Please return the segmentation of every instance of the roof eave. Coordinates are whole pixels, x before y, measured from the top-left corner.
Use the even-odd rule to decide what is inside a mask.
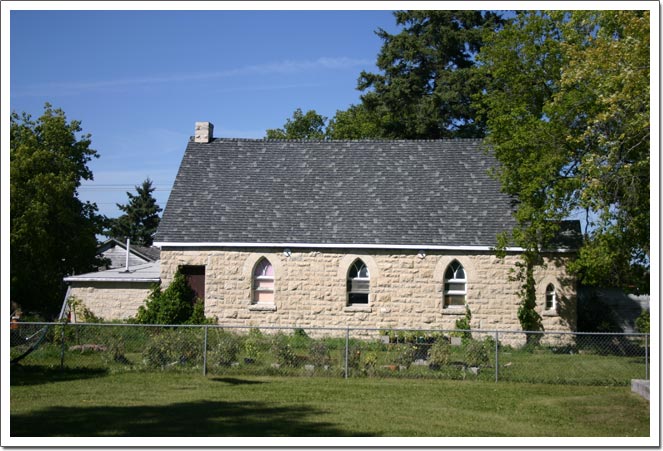
[[[463,246],[422,244],[414,245],[390,244],[368,244],[346,243],[326,243],[266,242],[261,243],[251,242],[179,242],[162,241],[154,243],[154,245],[161,248],[176,247],[180,248],[221,247],[257,247],[290,248],[315,248],[338,249],[382,249],[405,250],[438,250],[461,251],[494,251],[497,249],[493,246],[485,246],[461,245]],[[557,249],[547,249],[543,252],[550,253],[574,253],[578,250],[567,248],[559,248]],[[507,247],[504,251],[511,252],[523,252],[525,248],[517,247]]]

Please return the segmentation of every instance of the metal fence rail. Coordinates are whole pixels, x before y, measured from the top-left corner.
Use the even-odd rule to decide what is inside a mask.
[[[160,325],[65,323],[17,323],[11,329],[11,357],[20,356],[41,336],[40,344],[19,362],[24,365],[41,365],[64,368],[92,368],[104,371],[187,371],[205,374],[317,376],[322,377],[376,377],[469,379],[541,383],[599,385],[629,385],[631,379],[649,379],[649,334],[502,331],[498,330],[438,330],[256,327],[209,325]]]

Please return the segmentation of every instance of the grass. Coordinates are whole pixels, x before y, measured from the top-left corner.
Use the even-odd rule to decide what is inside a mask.
[[[11,369],[10,426],[12,436],[420,436],[433,437],[456,436],[649,436],[649,403],[635,395],[626,387],[526,384],[503,382],[360,378],[351,379],[327,378],[209,375],[173,372],[110,372],[106,369],[52,369],[42,366],[19,365]]]

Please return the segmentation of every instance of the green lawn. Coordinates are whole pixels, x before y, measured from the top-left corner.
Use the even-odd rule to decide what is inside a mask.
[[[631,393],[628,387],[526,384],[472,380],[400,379],[317,377],[290,377],[207,375],[177,372],[128,372],[110,373],[104,369],[48,369],[44,366],[24,366],[11,367],[10,427],[12,436],[422,436],[426,437],[461,436],[649,436],[649,402]]]

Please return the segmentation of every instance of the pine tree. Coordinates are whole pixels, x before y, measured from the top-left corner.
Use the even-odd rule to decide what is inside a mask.
[[[145,246],[151,246],[153,242],[153,237],[159,224],[160,218],[158,213],[162,211],[152,194],[156,190],[152,185],[153,182],[148,178],[141,185],[135,187],[137,194],[126,193],[128,197],[129,201],[126,205],[117,204],[118,208],[125,213],[118,218],[110,220],[109,230],[106,234],[111,237],[123,240],[129,238],[133,244]]]

